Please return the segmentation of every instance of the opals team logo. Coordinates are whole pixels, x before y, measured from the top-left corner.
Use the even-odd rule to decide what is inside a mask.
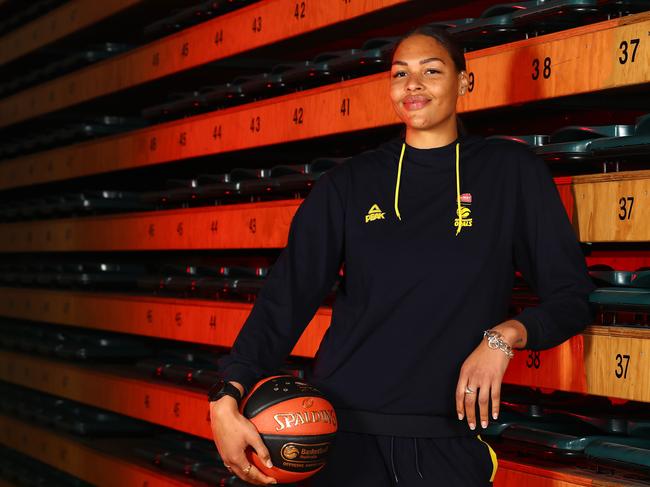
[[[456,208],[456,216],[459,217],[454,220],[454,225],[457,229],[457,235],[460,231],[459,224],[461,228],[462,227],[472,227],[471,209],[465,205],[471,205],[472,201],[472,197],[471,193],[464,193],[460,195],[460,202],[461,206]]]

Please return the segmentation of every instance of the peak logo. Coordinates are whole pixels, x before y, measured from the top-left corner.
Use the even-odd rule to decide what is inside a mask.
[[[368,212],[365,216],[365,223],[381,219],[385,219],[385,212],[382,212],[378,205],[376,203],[371,206]]]

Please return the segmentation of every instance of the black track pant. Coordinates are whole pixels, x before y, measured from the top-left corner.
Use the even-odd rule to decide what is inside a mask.
[[[411,438],[364,434],[339,431],[325,467],[311,478],[299,485],[306,487],[427,487],[435,486],[454,487],[491,487],[498,465],[496,454],[488,444],[480,437],[480,432],[476,436],[444,438]]]

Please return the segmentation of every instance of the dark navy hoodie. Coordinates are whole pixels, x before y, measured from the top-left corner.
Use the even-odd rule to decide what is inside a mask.
[[[456,417],[455,390],[462,363],[483,339],[483,331],[507,319],[515,268],[519,270],[541,300],[538,306],[527,308],[514,317],[527,328],[527,349],[542,350],[555,346],[581,331],[594,319],[587,297],[595,288],[588,274],[584,257],[547,165],[528,149],[513,142],[466,135],[443,147],[422,149],[407,145],[401,136],[352,157],[320,177],[298,209],[291,223],[287,244],[273,266],[229,354],[218,362],[225,379],[241,382],[248,391],[259,378],[276,373],[335,282],[342,262],[345,270],[333,306],[331,323],[318,349],[310,382],[324,392],[338,411],[376,413],[374,424],[388,424],[400,415],[441,418],[462,425]],[[359,422],[358,429],[371,433],[396,433],[392,430]],[[470,433],[466,424],[459,429],[442,428],[439,436]]]

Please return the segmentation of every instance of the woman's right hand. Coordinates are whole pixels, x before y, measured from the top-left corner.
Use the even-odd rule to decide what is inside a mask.
[[[265,475],[255,466],[250,463],[245,455],[245,451],[248,446],[252,447],[263,462],[272,467],[269,453],[255,425],[239,412],[235,399],[229,396],[225,396],[216,401],[210,402],[210,418],[213,438],[224,464],[230,466],[230,471],[246,482],[258,485],[276,484],[278,482],[273,478]],[[247,471],[249,464],[251,468]]]

